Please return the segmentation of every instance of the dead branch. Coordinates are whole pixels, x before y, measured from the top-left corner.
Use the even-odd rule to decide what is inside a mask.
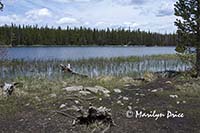
[[[57,113],[62,115],[66,117],[68,117],[72,119],[76,119],[77,118],[73,116],[68,114],[61,111],[54,111]]]
[[[60,63],[61,70],[66,73],[70,73],[70,74],[79,76],[84,77],[90,77],[87,75],[83,74],[73,71],[71,67],[70,68],[70,64],[68,64],[68,66],[61,64]]]
[[[75,117],[61,111],[57,111],[55,112],[64,115],[62,116],[68,117],[74,119],[73,123],[72,125],[74,126],[78,124],[83,125],[87,125],[87,126],[94,123],[99,122],[99,123],[108,124],[110,125],[109,128],[104,131],[107,131],[110,127],[111,126],[115,126],[115,124],[112,118],[112,116],[110,112],[110,109],[108,109],[105,107],[101,107],[97,108],[91,105],[90,105],[87,111],[85,111],[82,109],[79,110],[79,112],[82,112],[80,116]]]

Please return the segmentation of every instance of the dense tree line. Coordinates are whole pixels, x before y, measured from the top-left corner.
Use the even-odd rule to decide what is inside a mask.
[[[101,45],[99,46],[108,45],[142,45],[151,46],[155,45],[162,46],[167,46],[171,45],[175,46],[176,44],[176,34],[163,34],[148,32],[137,30],[131,31],[133,30],[125,30],[120,28],[118,29],[110,29],[108,28],[103,30],[98,29],[84,28],[86,27],[72,28],[68,27],[65,29],[61,29],[61,27],[55,28],[51,27],[50,29],[48,26],[42,27],[38,27],[37,25],[33,26],[17,25],[12,24],[11,26],[5,25],[0,27],[0,45],[7,45],[14,46],[25,45],[29,46],[34,45]]]

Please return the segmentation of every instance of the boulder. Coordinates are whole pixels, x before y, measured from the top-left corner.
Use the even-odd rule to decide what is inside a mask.
[[[63,90],[68,91],[82,91],[83,90],[83,86],[73,86],[69,87],[63,88]]]

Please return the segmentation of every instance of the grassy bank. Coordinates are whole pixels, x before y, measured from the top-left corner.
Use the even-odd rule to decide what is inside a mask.
[[[200,99],[199,101],[200,93],[200,85],[199,83],[200,79],[186,78],[184,73],[172,78],[162,78],[150,73],[146,73],[142,76],[146,79],[144,81],[136,80],[132,77],[103,76],[94,78],[81,78],[76,76],[54,79],[50,79],[38,76],[30,77],[21,77],[13,79],[11,81],[20,83],[16,88],[16,89],[12,96],[6,98],[1,95],[0,102],[0,128],[4,131],[12,131],[25,132],[29,131],[42,132],[48,131],[49,132],[90,132],[94,129],[94,125],[92,125],[87,128],[77,125],[76,127],[72,127],[72,119],[55,113],[54,110],[62,110],[72,115],[76,116],[75,112],[70,110],[71,108],[78,107],[87,108],[91,102],[95,107],[104,106],[112,109],[113,118],[118,126],[112,128],[111,132],[145,132],[149,131],[156,132],[198,132],[200,113],[199,114]],[[174,112],[178,111],[184,113],[184,118],[160,118],[156,120],[153,118],[146,118],[136,119],[135,117],[131,118],[126,117],[127,106],[132,106],[133,112],[137,110],[147,112],[154,110],[160,113],[164,113],[168,110]],[[101,86],[107,89],[111,92],[108,97],[98,93],[96,94],[83,95],[78,92],[68,92],[62,88],[78,86],[88,87]],[[122,93],[116,93],[113,89],[120,89]],[[176,95],[176,97],[172,97],[171,95]],[[4,82],[2,78],[0,82]],[[22,130],[21,127],[25,127]]]

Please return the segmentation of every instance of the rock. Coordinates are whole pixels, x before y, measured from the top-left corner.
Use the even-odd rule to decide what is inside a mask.
[[[83,90],[83,86],[73,86],[69,87],[63,88],[63,90],[70,91],[82,91]]]
[[[77,100],[73,101],[77,104],[81,103]]]
[[[121,106],[125,105],[119,100],[118,99],[117,104],[123,105]]]
[[[102,98],[99,98],[99,101],[102,101]]]
[[[96,86],[94,87],[85,87],[85,90],[95,93],[100,93],[98,92],[105,94],[107,94],[111,92],[105,88],[101,86]]]
[[[35,99],[40,102],[42,100],[37,96],[35,96]]]
[[[144,94],[140,94],[141,97],[144,97],[146,95]]]
[[[66,105],[65,104],[61,104],[59,108],[64,108]]]
[[[97,90],[103,92],[105,94],[107,94],[111,92],[105,88],[101,86],[95,86],[95,88],[99,89]]]
[[[123,97],[123,100],[128,101],[130,99],[127,97]]]
[[[175,102],[178,104],[180,104],[180,101]]]
[[[136,99],[136,104],[140,103],[139,102],[139,99]]]
[[[121,93],[121,90],[119,89],[114,89],[113,91],[116,93]]]
[[[84,89],[87,91],[94,93],[98,93],[98,89],[94,87],[85,87]]]
[[[167,81],[164,83],[168,84],[172,84],[172,82],[171,81]]]
[[[87,91],[79,91],[79,93],[83,95],[88,95],[92,93],[88,91]]]
[[[154,93],[158,91],[157,89],[150,90],[152,91],[150,92]]]
[[[104,94],[105,97],[110,97],[110,94]]]
[[[26,105],[25,103],[25,106],[29,106],[30,104],[31,103],[27,103]]]
[[[121,94],[118,98],[119,99],[123,98],[122,97]]]
[[[186,101],[182,101],[184,105],[186,102]]]
[[[126,107],[129,109],[127,110],[132,110],[132,107],[130,106]]]
[[[169,95],[170,98],[178,98],[178,95]]]
[[[49,95],[51,96],[49,97],[54,98],[58,96],[54,93],[53,93]]]

